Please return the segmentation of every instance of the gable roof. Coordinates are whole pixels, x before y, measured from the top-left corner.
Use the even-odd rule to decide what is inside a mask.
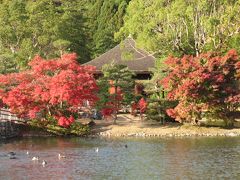
[[[155,63],[155,57],[147,52],[143,50],[136,47],[136,44],[134,40],[130,37],[128,37],[122,42],[116,46],[105,53],[94,59],[84,64],[85,65],[91,65],[96,66],[97,72],[101,72],[102,66],[106,64],[110,64],[113,62],[117,64],[122,64],[128,66],[129,69],[134,72],[139,74],[150,73],[149,69],[154,67]]]

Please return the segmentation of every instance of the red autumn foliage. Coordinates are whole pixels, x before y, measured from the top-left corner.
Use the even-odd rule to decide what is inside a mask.
[[[140,113],[141,116],[146,110],[147,108],[147,103],[144,98],[141,98],[137,103],[135,102],[134,101],[131,105],[131,114],[135,116],[136,116],[137,112],[138,109]]]
[[[111,108],[104,108],[101,110],[101,114],[105,117],[110,117],[113,113],[114,110]]]
[[[167,110],[168,115],[179,121],[190,120],[196,115],[198,115],[204,112],[222,111],[222,115],[235,110],[239,107],[240,99],[240,89],[239,85],[240,77],[240,62],[236,50],[231,50],[224,56],[219,56],[213,53],[202,54],[197,57],[189,56],[185,56],[181,58],[169,57],[165,62],[168,66],[168,75],[162,79],[161,83],[167,92],[167,99],[177,101],[180,103],[173,109]]]
[[[19,73],[14,73],[0,76],[0,98],[4,104],[8,106],[14,114],[15,113],[21,117],[37,118],[37,114],[41,114],[43,116],[50,114],[58,120],[59,125],[67,127],[75,120],[71,114],[76,112],[78,107],[82,106],[85,100],[87,100],[92,104],[96,103],[97,98],[96,96],[97,86],[92,74],[94,67],[90,66],[80,66],[77,62],[77,58],[76,54],[64,54],[61,58],[57,59],[46,60],[37,55],[29,64],[30,69]]]
[[[138,103],[138,107],[140,111],[141,114],[145,112],[147,108],[147,103],[144,98],[141,98]]]
[[[117,92],[118,93],[115,93],[115,89],[114,87],[110,87],[109,91],[110,97],[109,96],[109,101],[106,103],[104,108],[102,108],[101,112],[104,117],[109,117],[113,114],[114,114],[115,111],[119,111],[120,107],[119,102],[121,102],[123,98],[122,97],[122,93],[120,89],[118,87]]]
[[[136,116],[136,112],[138,108],[138,104],[134,102],[131,104],[131,115],[132,115]]]

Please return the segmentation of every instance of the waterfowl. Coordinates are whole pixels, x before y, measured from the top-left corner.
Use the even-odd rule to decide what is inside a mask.
[[[10,159],[16,159],[15,155],[17,154],[13,152],[9,152],[8,155]]]
[[[66,158],[66,156],[62,155],[59,153],[58,156],[59,159],[64,158]]]
[[[38,155],[37,157],[33,157],[32,160],[34,161],[38,161],[39,159]]]
[[[96,154],[97,153],[99,152],[99,148],[97,147],[95,150]]]
[[[29,151],[27,151],[26,154],[29,155]]]
[[[8,156],[15,156],[17,154],[14,152],[10,152],[9,151]]]
[[[16,156],[10,156],[9,159],[17,159]]]
[[[126,143],[125,148],[128,148],[128,145]]]
[[[42,162],[43,167],[45,167],[45,166],[47,163],[44,159]]]

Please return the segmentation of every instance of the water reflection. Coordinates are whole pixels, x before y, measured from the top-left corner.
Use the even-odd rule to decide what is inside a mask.
[[[240,138],[197,138],[175,139],[92,139],[70,138],[54,138],[34,138],[20,139],[4,143],[0,143],[0,179],[95,179],[205,179],[238,179],[240,176],[238,168],[240,164]],[[17,159],[10,159],[6,154],[11,151],[16,152]],[[34,162],[30,159],[34,156],[39,156],[41,160]],[[66,158],[58,159],[59,152],[67,157]],[[46,160],[47,164],[44,168],[42,165],[42,160]],[[94,151],[98,147],[98,154]],[[29,156],[25,153],[29,150]]]

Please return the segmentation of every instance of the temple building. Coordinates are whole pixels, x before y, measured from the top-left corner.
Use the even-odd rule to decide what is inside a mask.
[[[151,73],[150,69],[155,67],[155,57],[149,53],[142,49],[139,49],[136,45],[135,41],[130,37],[126,38],[126,39],[116,46],[98,57],[84,64],[85,65],[91,65],[96,67],[96,70],[95,75],[97,76],[101,76],[102,72],[101,71],[103,65],[112,63],[125,65],[132,71],[136,74],[135,79],[139,80],[143,80],[150,79],[151,77]]]

